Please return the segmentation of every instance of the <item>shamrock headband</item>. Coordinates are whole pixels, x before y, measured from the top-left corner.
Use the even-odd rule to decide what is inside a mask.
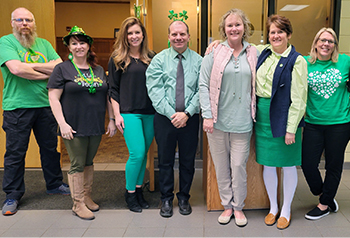
[[[187,20],[188,16],[187,15],[187,11],[183,10],[183,11],[179,13],[179,15],[176,13],[174,13],[174,10],[170,10],[169,12],[170,14],[168,16],[169,19],[175,21],[181,21],[185,22],[183,21]]]
[[[74,26],[69,33],[69,34],[63,37],[63,42],[67,47],[69,44],[70,37],[75,36],[84,36],[88,39],[89,45],[92,45],[93,41],[93,39],[88,35],[87,35],[83,29],[77,26]]]

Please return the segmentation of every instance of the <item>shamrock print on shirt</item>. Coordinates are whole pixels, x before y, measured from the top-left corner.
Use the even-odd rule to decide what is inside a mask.
[[[315,92],[320,96],[326,98],[324,99],[328,99],[334,94],[342,80],[342,76],[339,70],[334,68],[330,68],[332,69],[328,69],[324,72],[315,71],[308,74],[308,83],[309,89],[314,91]]]

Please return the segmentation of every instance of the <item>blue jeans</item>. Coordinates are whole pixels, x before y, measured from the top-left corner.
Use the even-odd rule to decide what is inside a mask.
[[[6,194],[6,198],[20,200],[25,191],[24,177],[25,167],[25,158],[31,132],[32,129],[40,150],[41,165],[43,171],[47,189],[53,189],[62,185],[62,173],[60,165],[60,153],[57,152],[57,124],[49,106],[43,108],[17,109],[3,112],[3,127],[2,127],[6,134],[6,152],[4,158],[4,167],[3,190]]]
[[[154,137],[154,131],[153,124],[154,114],[121,114],[124,120],[124,124],[125,126],[123,135],[129,152],[129,157],[125,167],[126,187],[127,191],[132,191],[136,189],[136,185],[142,185],[143,183],[146,165],[147,163],[147,153],[152,142]]]

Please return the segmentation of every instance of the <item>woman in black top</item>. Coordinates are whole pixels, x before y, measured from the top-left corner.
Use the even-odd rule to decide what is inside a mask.
[[[153,120],[155,111],[147,94],[145,73],[153,55],[148,46],[147,34],[145,29],[140,20],[134,17],[129,17],[123,21],[118,34],[111,57],[108,68],[109,74],[109,91],[115,117],[115,123],[120,132],[122,133],[129,151],[129,157],[125,167],[126,185],[125,200],[130,211],[137,212],[141,212],[143,208],[149,208],[149,204],[145,200],[142,193],[142,187],[147,160],[147,152],[154,138]]]
[[[69,183],[73,200],[73,206],[72,210],[74,214],[83,219],[94,219],[93,211],[99,211],[99,206],[91,200],[91,190],[93,179],[93,159],[96,154],[102,136],[105,132],[105,115],[107,106],[111,118],[113,117],[111,104],[107,100],[107,94],[108,88],[104,71],[102,67],[96,64],[96,54],[91,50],[92,40],[91,36],[86,35],[82,28],[74,26],[68,35],[63,38],[63,42],[67,46],[71,53],[68,61],[58,64],[51,75],[47,86],[49,90],[49,99],[51,108],[57,122],[70,159],[71,165],[68,175]],[[110,137],[116,133],[116,128],[112,119],[108,124],[107,133]]]

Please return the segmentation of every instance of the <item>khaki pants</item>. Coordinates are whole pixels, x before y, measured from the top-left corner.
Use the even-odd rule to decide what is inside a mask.
[[[251,131],[247,133],[235,133],[225,132],[215,129],[214,129],[212,134],[207,133],[208,140],[211,154],[215,168],[218,186],[222,205],[227,209],[234,208],[234,210],[242,210],[245,204],[244,203],[247,193],[247,181],[246,164],[249,154]]]

